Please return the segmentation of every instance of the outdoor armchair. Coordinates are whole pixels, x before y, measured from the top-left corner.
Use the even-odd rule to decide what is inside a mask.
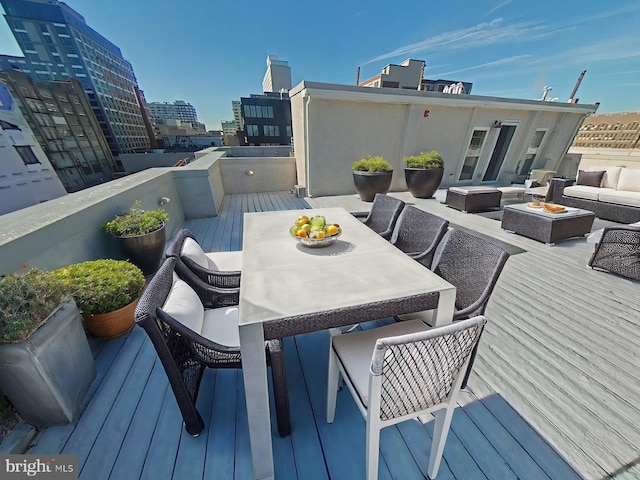
[[[177,258],[169,257],[164,262],[140,298],[135,314],[136,323],[144,329],[152,342],[161,361],[183,417],[185,428],[189,434],[196,436],[204,429],[204,423],[196,407],[197,395],[205,367],[218,368],[242,368],[240,349],[237,306],[229,305],[231,297],[224,292],[203,282],[194,275],[189,280],[200,282],[197,289],[192,288],[175,273]],[[289,404],[283,353],[280,340],[265,341],[267,361],[271,366],[279,434],[283,436],[290,434]]]
[[[429,213],[414,206],[406,205],[402,211],[399,217],[391,239],[391,243],[408,255],[428,268],[431,268],[434,255],[437,247],[447,231],[449,223],[447,220]]]
[[[405,204],[402,200],[389,196],[385,194],[377,193],[374,198],[370,212],[359,212],[352,214],[361,220],[366,225],[389,241],[393,233],[395,225],[402,210]]]
[[[632,225],[609,227],[604,228],[601,239],[597,243],[593,254],[588,263],[590,267],[604,270],[618,275],[636,280],[640,280],[640,224],[636,225]]]
[[[188,268],[201,279],[211,285],[222,287],[239,287],[242,263],[242,251],[205,252],[198,243],[194,235],[188,229],[181,229],[174,236],[164,254],[168,257],[174,257],[178,259],[176,268],[179,273]]]
[[[378,479],[378,466],[380,431],[384,427],[429,413],[434,414],[435,420],[427,473],[432,480],[437,475],[461,383],[486,321],[484,317],[480,316],[442,327],[431,328],[420,320],[405,321],[374,329],[330,337],[326,417],[328,424],[334,421],[339,378],[341,374],[360,411],[366,420],[366,479],[371,480]]]

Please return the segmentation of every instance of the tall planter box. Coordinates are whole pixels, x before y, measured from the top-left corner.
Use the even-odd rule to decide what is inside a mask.
[[[151,275],[156,272],[163,257],[166,240],[166,231],[164,223],[159,229],[147,234],[135,236],[121,236],[119,237],[123,250],[129,261],[140,268],[145,276]]]
[[[74,301],[70,300],[57,308],[34,333],[21,343],[0,345],[0,389],[8,398],[27,422],[38,427],[44,427],[68,424],[72,422],[96,373],[94,361],[82,323],[80,314]]]
[[[405,178],[408,189],[412,195],[417,198],[432,198],[442,182],[444,172],[444,168],[431,168],[427,169],[421,168],[405,168]]]
[[[353,179],[355,188],[361,199],[366,202],[372,202],[377,192],[378,193],[386,194],[389,190],[391,184],[393,171],[382,172],[353,171]]]

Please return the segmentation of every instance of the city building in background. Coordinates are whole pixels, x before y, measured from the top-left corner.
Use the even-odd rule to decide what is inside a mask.
[[[221,124],[223,135],[235,135],[237,131],[236,122],[234,121],[222,121]]]
[[[74,79],[40,83],[36,82],[26,75],[16,71],[0,72],[0,77],[19,106],[34,135],[60,179],[67,192],[74,192],[112,179],[114,171],[122,171],[116,164],[91,106],[80,84]]]
[[[277,93],[273,92],[260,95],[253,94],[249,97],[242,97],[241,102],[245,136],[247,145],[255,146],[276,145],[290,145],[292,136],[291,110],[289,97],[287,93]]]
[[[236,130],[237,131],[241,131],[244,129],[244,125],[243,121],[242,112],[241,102],[235,99],[232,103],[232,109]]]
[[[118,47],[87,25],[83,17],[64,3],[57,0],[0,0],[5,12],[5,19],[25,57],[0,56],[0,70],[19,70],[38,82],[75,79],[79,82],[88,96],[112,154],[139,152],[149,149],[152,143],[144,117],[147,113],[143,100],[132,66],[123,56]]]
[[[394,88],[412,90],[419,90],[459,94],[471,94],[472,84],[473,83],[441,79],[437,80],[424,79],[424,72],[426,64],[423,60],[408,59],[398,65],[390,64],[382,68],[381,73],[363,81],[358,80],[357,85],[378,88]]]
[[[640,111],[635,112],[631,112],[600,114],[595,114],[586,118],[573,141],[572,147],[589,148],[601,148],[632,149],[640,147]]]
[[[155,123],[155,134],[162,148],[169,150],[175,150],[194,149],[197,147],[203,147],[222,146],[222,133],[219,131],[213,131],[207,132],[203,131],[204,124],[198,123],[185,122],[173,119],[167,119],[162,123]]]
[[[154,122],[159,123],[165,123],[165,120],[170,119],[179,120],[183,122],[188,122],[193,124],[198,123],[198,119],[196,110],[194,106],[181,100],[177,100],[172,103],[166,102],[148,102],[147,107]]]
[[[18,104],[12,96],[4,81],[0,81],[0,150],[1,154],[0,169],[0,215],[11,212],[58,197],[66,195],[65,189],[24,117]]]
[[[268,55],[266,60],[267,66],[263,81],[263,92],[288,92],[291,88],[291,70],[287,61],[278,60],[275,55]]]

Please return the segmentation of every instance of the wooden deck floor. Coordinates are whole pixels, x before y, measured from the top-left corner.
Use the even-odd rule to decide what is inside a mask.
[[[591,249],[583,239],[564,241],[552,247],[501,231],[498,221],[454,211],[433,200],[416,200],[404,193],[396,196],[464,226],[527,250],[509,259],[486,312],[490,322],[484,333],[470,384],[455,413],[438,479],[640,479],[640,304],[640,284],[585,267]],[[114,340],[93,342],[98,374],[87,397],[85,411],[73,426],[50,428],[40,433],[30,453],[66,453],[79,455],[80,479],[248,479],[252,474],[241,371],[206,371],[197,405],[208,427],[195,439],[184,432],[176,403],[153,348],[143,331],[136,327],[129,335]],[[325,331],[284,339],[294,432],[288,438],[273,437],[276,479],[354,479],[364,477],[364,422],[348,392],[340,392],[335,422],[330,426],[324,421],[327,342]],[[240,250],[243,212],[337,205],[357,212],[371,207],[352,196],[300,200],[287,192],[226,196],[219,217],[185,222],[207,250]],[[424,478],[432,425],[411,421],[382,431],[380,478]]]

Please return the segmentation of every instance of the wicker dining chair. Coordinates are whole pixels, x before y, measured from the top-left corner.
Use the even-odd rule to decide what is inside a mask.
[[[394,197],[385,194],[377,193],[374,198],[370,212],[356,212],[352,214],[356,217],[360,219],[362,222],[384,238],[388,240],[390,239],[399,216],[405,205],[403,201]]]
[[[180,273],[187,269],[193,272],[205,282],[218,287],[239,287],[241,274],[242,260],[242,251],[204,252],[192,232],[186,229],[181,229],[172,238],[165,252],[166,257],[174,257],[178,259],[176,270]]]
[[[204,422],[196,407],[196,400],[205,367],[218,368],[242,368],[238,326],[237,289],[220,289],[207,284],[193,274],[189,281],[198,283],[198,289],[192,288],[175,273],[177,258],[171,256],[165,260],[139,300],[135,314],[136,323],[144,329],[154,346],[166,373],[181,412],[187,432],[195,437],[204,429]],[[278,429],[281,436],[287,436],[291,431],[288,394],[282,345],[280,340],[270,340],[265,343],[267,362],[271,365]]]
[[[434,272],[456,287],[456,293],[455,308],[453,320],[456,321],[480,315],[484,315],[488,302],[509,255],[504,249],[484,239],[457,229],[451,229],[445,244],[433,268]],[[477,351],[477,346],[473,352],[463,382],[463,387],[466,387]]]
[[[411,205],[407,205],[403,209],[398,219],[392,236],[390,242],[405,253],[430,269],[431,267],[435,251],[448,229],[449,221]]]
[[[331,337],[329,354],[326,421],[332,424],[334,420],[339,379],[341,374],[360,411],[366,420],[366,479],[377,480],[379,453],[380,430],[385,427],[432,412],[435,420],[427,473],[432,480],[438,472],[458,394],[473,351],[477,345],[486,320],[483,315],[438,328],[430,328],[420,320],[400,322],[383,327]]]
[[[636,280],[640,280],[640,224],[604,228],[601,239],[597,243],[593,254],[587,264],[592,268],[599,269],[625,277]]]

